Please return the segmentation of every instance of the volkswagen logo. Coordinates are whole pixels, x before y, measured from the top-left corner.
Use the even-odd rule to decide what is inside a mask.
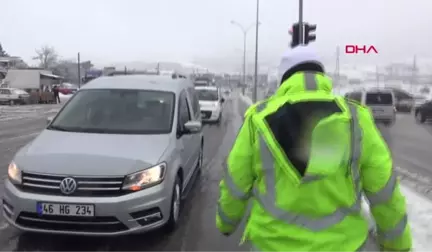
[[[74,178],[68,177],[66,178],[64,178],[60,183],[60,189],[63,194],[68,195],[69,195],[75,192],[77,188],[77,183]]]

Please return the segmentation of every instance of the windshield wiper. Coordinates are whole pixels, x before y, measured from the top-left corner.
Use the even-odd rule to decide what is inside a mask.
[[[78,132],[89,133],[105,133],[109,132],[109,130],[101,128],[76,128],[77,133]]]
[[[51,125],[46,128],[50,130],[62,131],[66,132],[70,132],[72,130],[59,126],[58,126]]]

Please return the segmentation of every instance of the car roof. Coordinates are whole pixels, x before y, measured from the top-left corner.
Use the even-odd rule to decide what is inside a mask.
[[[218,87],[212,86],[195,86],[195,89],[200,90],[216,90],[214,91],[218,90]]]
[[[352,93],[387,93],[392,94],[394,93],[393,90],[389,89],[375,88],[371,88],[367,89],[360,89],[354,90],[347,92],[347,94]]]
[[[393,94],[393,91],[389,89],[383,89],[375,88],[371,88],[373,89],[368,89],[364,91],[367,93],[386,93]]]
[[[131,89],[144,90],[165,91],[170,92],[179,93],[186,88],[190,87],[194,87],[193,83],[189,79],[183,78],[172,78],[171,76],[151,75],[119,75],[115,76],[106,76],[97,78],[82,86],[82,90],[89,89]]]

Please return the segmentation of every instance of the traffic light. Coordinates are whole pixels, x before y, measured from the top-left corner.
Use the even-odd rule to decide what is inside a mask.
[[[313,25],[306,23],[304,26],[304,34],[305,36],[304,40],[304,44],[306,45],[310,42],[312,42],[316,40],[316,35],[313,33],[316,31],[317,25]]]
[[[300,27],[298,23],[295,23],[292,27],[292,28],[289,32],[292,38],[291,43],[291,48],[293,48],[301,44]]]

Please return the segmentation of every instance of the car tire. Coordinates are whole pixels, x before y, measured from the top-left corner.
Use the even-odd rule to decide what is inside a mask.
[[[393,126],[394,122],[392,121],[386,121],[388,122],[384,122],[384,126],[386,127],[390,127]]]
[[[421,111],[417,111],[415,114],[415,116],[416,122],[421,124],[425,122],[426,120],[426,118]]]
[[[170,233],[176,230],[179,221],[180,213],[182,205],[182,195],[181,197],[182,191],[181,180],[179,176],[177,176],[174,184],[173,189],[171,201],[170,215],[169,219],[165,225],[165,231],[169,232]]]
[[[222,114],[221,112],[217,120],[217,124],[220,125],[222,120]]]

